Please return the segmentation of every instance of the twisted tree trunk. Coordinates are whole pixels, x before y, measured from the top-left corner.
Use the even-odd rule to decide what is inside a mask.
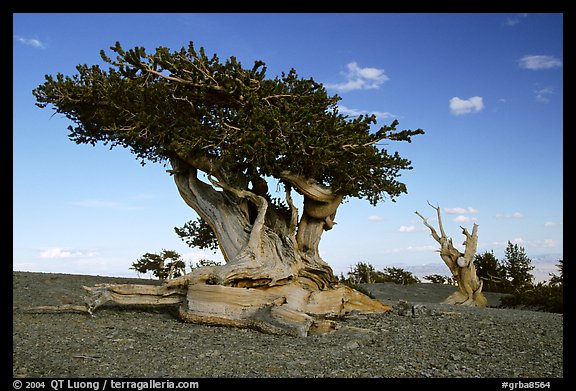
[[[440,256],[450,270],[458,285],[459,290],[447,298],[444,302],[450,304],[457,304],[471,306],[483,307],[487,306],[487,300],[482,292],[483,283],[476,273],[476,269],[474,263],[474,258],[477,247],[477,238],[478,225],[474,223],[471,235],[465,227],[461,227],[462,231],[466,238],[464,242],[465,250],[463,254],[453,246],[452,239],[446,236],[442,224],[440,208],[429,205],[437,211],[440,235],[436,231],[421,214],[415,212],[423,221],[424,225],[430,229],[432,237],[440,244]]]
[[[330,266],[319,257],[318,245],[323,232],[332,228],[337,209],[343,198],[328,188],[289,172],[282,172],[281,177],[286,189],[286,201],[290,211],[276,207],[261,186],[262,178],[254,178],[251,189],[245,184],[235,185],[228,181],[226,173],[220,172],[216,163],[205,158],[188,158],[187,160],[173,159],[171,171],[181,197],[213,229],[226,264],[199,268],[184,276],[166,281],[160,288],[143,285],[108,285],[85,288],[89,294],[86,303],[90,313],[108,301],[124,304],[168,304],[181,303],[179,314],[182,319],[196,323],[253,328],[268,333],[304,336],[311,332],[321,332],[333,329],[335,325],[331,318],[343,316],[350,312],[374,312],[389,311],[390,307],[346,286],[339,285]],[[292,186],[304,197],[304,209],[300,218],[291,196]],[[198,178],[198,170],[208,173],[209,184]]]

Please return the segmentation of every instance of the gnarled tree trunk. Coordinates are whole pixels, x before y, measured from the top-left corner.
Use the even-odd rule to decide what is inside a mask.
[[[471,235],[466,228],[461,227],[462,231],[466,238],[464,242],[465,250],[463,254],[453,246],[452,239],[446,236],[442,224],[440,208],[429,205],[437,211],[440,235],[436,231],[421,214],[415,212],[423,221],[424,225],[430,229],[432,237],[440,244],[440,256],[450,270],[454,278],[457,282],[459,289],[445,300],[445,303],[481,307],[487,307],[487,300],[482,292],[483,283],[476,273],[476,269],[474,263],[474,258],[477,247],[477,238],[478,225],[474,223]]]
[[[204,324],[254,328],[267,333],[306,336],[309,332],[328,331],[336,326],[330,318],[342,316],[352,311],[363,312],[389,311],[390,307],[346,286],[339,285],[330,266],[319,257],[318,247],[323,231],[331,229],[342,197],[329,188],[286,171],[280,175],[285,187],[288,210],[279,208],[270,201],[264,179],[252,178],[251,188],[246,184],[234,185],[227,181],[227,175],[219,170],[215,161],[203,158],[172,159],[172,173],[181,197],[211,227],[216,236],[226,264],[199,268],[184,276],[166,281],[160,288],[143,285],[108,285],[84,288],[90,293],[86,303],[90,313],[105,302],[112,301],[123,304],[168,304],[181,303],[180,317],[187,321]],[[301,217],[291,198],[292,187],[304,197],[304,207]],[[198,170],[208,173],[209,184],[198,178]]]

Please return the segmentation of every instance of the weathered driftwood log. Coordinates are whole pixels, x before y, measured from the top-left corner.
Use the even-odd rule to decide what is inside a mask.
[[[91,314],[99,307],[108,302],[131,305],[136,304],[143,305],[180,304],[179,316],[185,321],[202,324],[249,328],[272,334],[299,336],[335,330],[336,324],[334,320],[352,312],[368,313],[389,311],[391,307],[369,297],[343,284],[331,289],[323,290],[297,282],[269,287],[246,288],[207,284],[210,280],[208,270],[214,267],[206,267],[179,278],[171,280],[160,286],[129,284],[102,284],[92,287],[83,287],[88,293],[86,300],[87,311]]]
[[[440,256],[450,270],[458,285],[459,289],[445,300],[445,303],[472,306],[483,307],[487,306],[487,300],[482,292],[482,280],[477,276],[474,262],[474,258],[476,251],[478,238],[477,233],[478,229],[478,225],[474,223],[471,235],[465,227],[461,227],[462,231],[466,238],[463,244],[465,248],[464,254],[454,247],[451,238],[447,237],[443,229],[440,210],[439,206],[435,207],[429,204],[437,213],[440,235],[435,230],[420,213],[415,212],[423,221],[424,225],[430,229],[432,237],[440,244]]]

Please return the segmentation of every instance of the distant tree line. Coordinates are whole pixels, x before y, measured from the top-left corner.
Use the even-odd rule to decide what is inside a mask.
[[[523,307],[552,312],[563,313],[563,260],[559,260],[557,266],[559,274],[550,273],[550,281],[534,284],[532,260],[528,258],[523,247],[508,242],[503,260],[498,260],[491,250],[475,256],[474,261],[477,272],[483,283],[483,291],[508,294],[501,298],[500,306],[512,308]],[[404,285],[420,283],[420,279],[411,272],[399,267],[386,267],[380,271],[368,262],[360,261],[347,272],[347,276],[339,275],[340,282],[346,284],[371,296],[361,284],[382,283],[392,283]],[[186,263],[177,252],[163,249],[159,254],[146,253],[132,264],[131,269],[140,274],[152,273],[154,277],[163,280],[174,278],[186,274]],[[175,232],[188,246],[215,251],[218,243],[201,222],[190,221],[180,228],[176,227]],[[421,278],[431,283],[456,285],[456,280],[451,276],[432,274]],[[189,265],[190,270],[199,267],[220,264],[215,261],[204,259]]]
[[[501,298],[500,307],[514,308],[522,307],[551,312],[563,313],[563,260],[559,260],[557,266],[559,274],[550,273],[550,281],[534,284],[534,276],[530,273],[534,269],[531,259],[527,257],[523,247],[508,242],[504,258],[500,261],[494,256],[493,251],[487,251],[482,254],[477,254],[474,259],[477,272],[483,283],[483,291],[489,292],[506,293],[507,295]],[[360,284],[383,283],[389,282],[404,285],[422,282],[414,274],[399,267],[387,267],[380,271],[376,270],[370,263],[362,261],[351,267],[346,277],[341,273],[339,280],[357,289],[362,288]],[[432,273],[422,278],[432,283],[456,285],[455,278]]]
[[[355,285],[365,283],[379,283],[390,282],[398,284],[406,285],[420,282],[420,280],[410,272],[398,267],[387,267],[382,270],[384,271],[377,271],[369,262],[359,262],[353,267],[351,267],[345,278],[342,273],[339,281]]]

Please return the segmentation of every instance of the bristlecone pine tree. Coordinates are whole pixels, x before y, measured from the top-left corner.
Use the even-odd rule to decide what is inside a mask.
[[[69,138],[79,144],[102,144],[128,148],[143,165],[146,161],[167,164],[182,198],[212,230],[227,264],[199,268],[184,276],[167,281],[161,286],[139,285],[112,285],[86,288],[89,292],[87,303],[89,311],[110,300],[120,303],[181,303],[180,316],[190,322],[254,328],[268,333],[300,335],[332,329],[335,323],[327,319],[354,311],[388,311],[389,307],[339,283],[329,265],[320,258],[318,247],[322,233],[333,228],[338,207],[347,198],[365,199],[373,205],[406,192],[406,186],[398,180],[401,170],[411,169],[411,163],[396,152],[390,154],[382,146],[384,141],[411,141],[411,136],[422,134],[422,130],[396,130],[397,121],[372,132],[375,116],[348,117],[338,111],[339,96],[328,96],[325,87],[311,79],[302,79],[292,70],[272,79],[265,76],[266,68],[264,62],[256,61],[251,69],[244,69],[234,56],[222,63],[216,55],[208,57],[202,47],[197,51],[193,44],[174,52],[162,46],[149,55],[142,46],[125,51],[117,42],[111,49],[114,59],[101,50],[101,58],[111,66],[107,71],[97,66],[78,65],[75,76],[47,75],[45,82],[33,91],[39,107],[51,106],[74,123],[69,128]],[[272,199],[268,190],[269,181],[283,192],[285,200]],[[294,191],[302,196],[304,208],[298,209],[291,197]]]
[[[430,229],[432,237],[440,244],[440,256],[451,272],[458,285],[458,290],[446,299],[444,303],[480,307],[486,307],[488,303],[487,300],[482,292],[483,282],[477,275],[474,263],[474,259],[477,248],[478,233],[478,225],[474,224],[471,234],[466,228],[461,227],[465,240],[463,244],[465,247],[464,254],[455,248],[451,238],[447,237],[444,231],[441,218],[440,206],[435,207],[430,205],[437,213],[440,235],[436,231],[419,212],[415,212],[423,221],[424,225]]]

